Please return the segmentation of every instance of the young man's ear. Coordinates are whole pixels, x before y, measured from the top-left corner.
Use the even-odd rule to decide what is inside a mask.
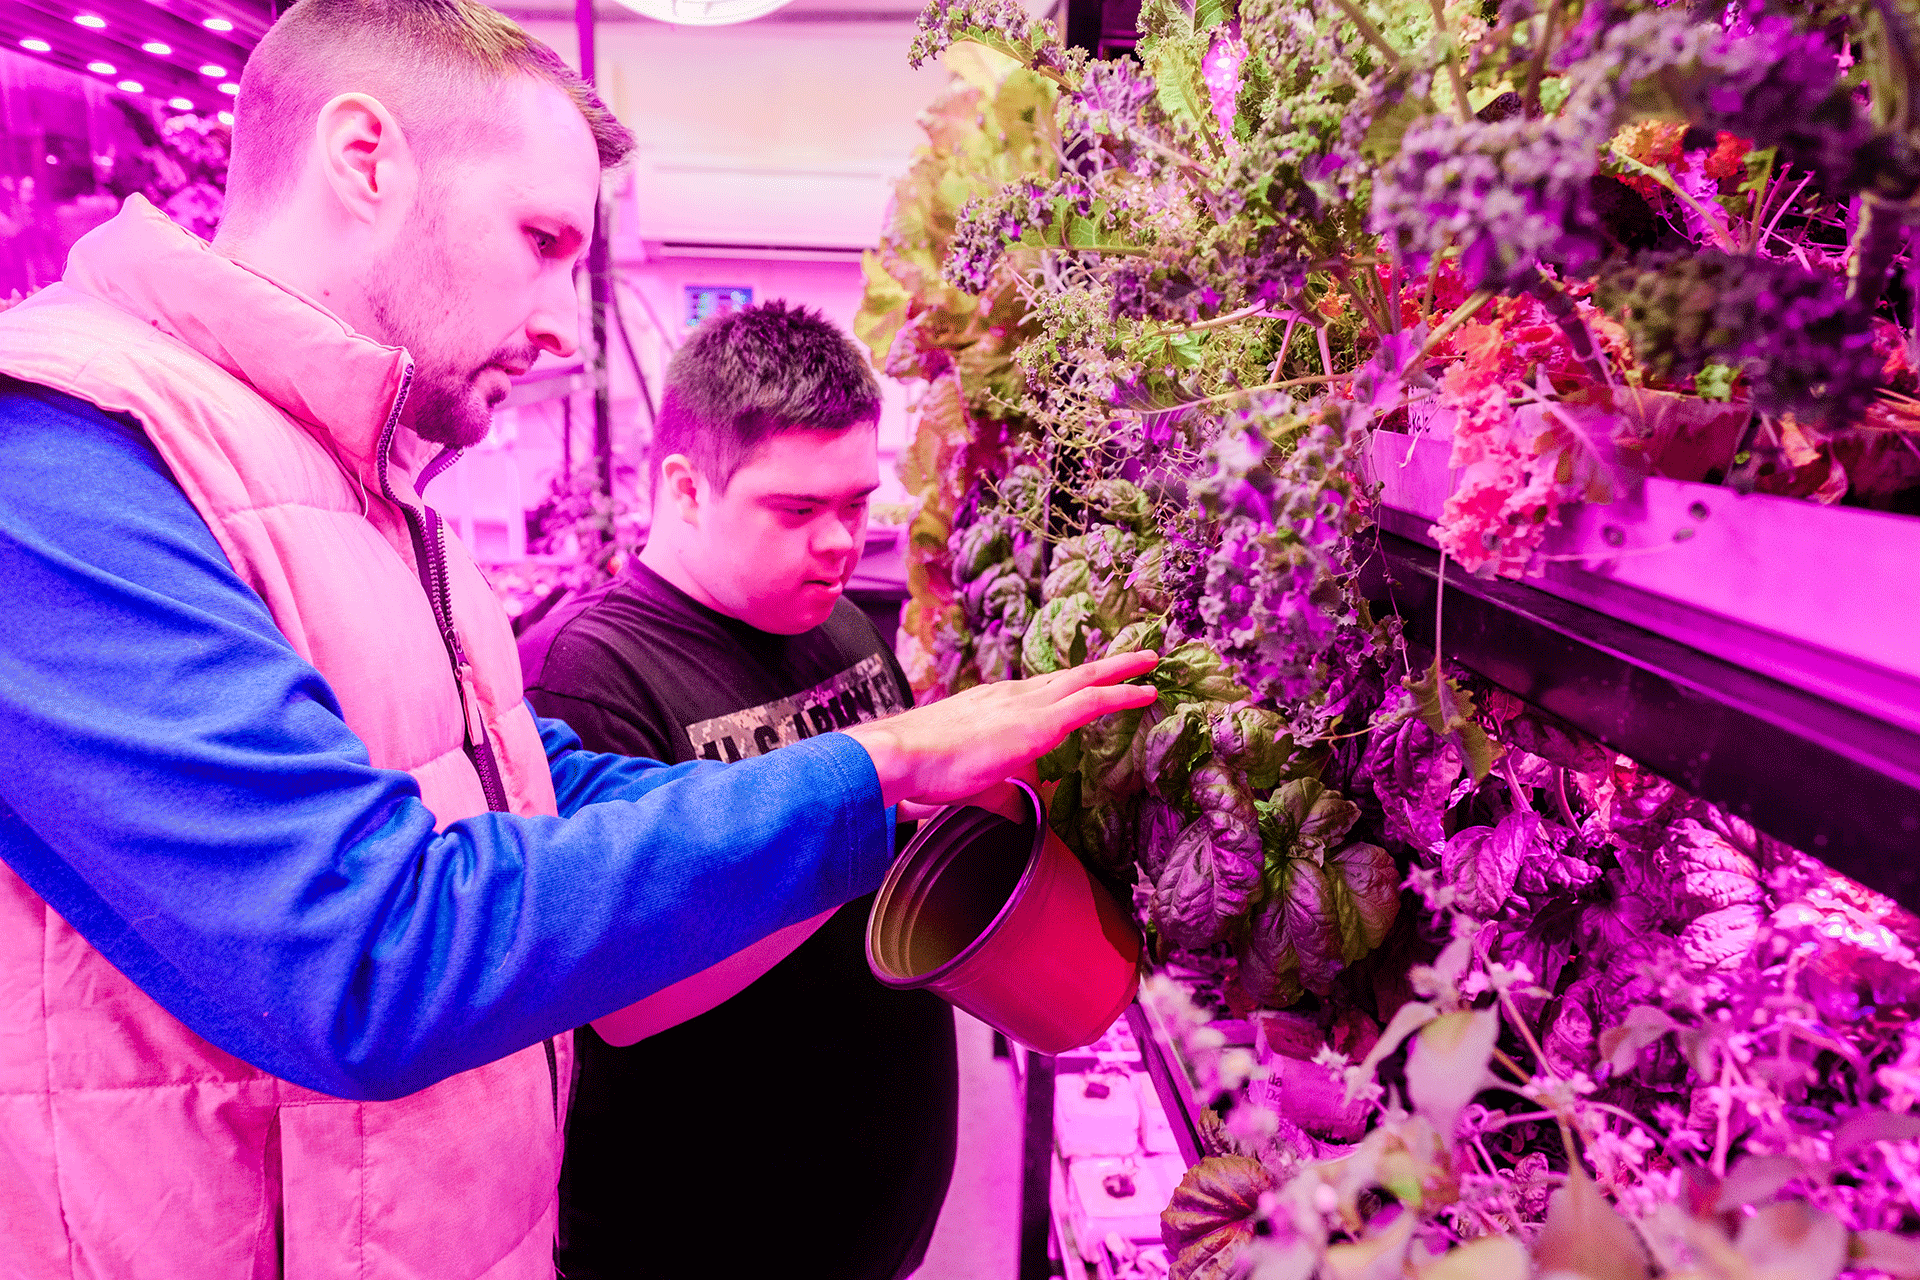
[[[672,509],[682,522],[692,527],[698,527],[700,514],[700,475],[691,460],[683,454],[673,454],[662,460],[657,488],[656,508]]]

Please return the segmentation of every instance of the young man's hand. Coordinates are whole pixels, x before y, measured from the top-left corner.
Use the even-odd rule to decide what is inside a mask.
[[[1149,686],[1119,683],[1154,669],[1158,654],[1146,651],[1129,653],[1040,677],[981,685],[954,696],[881,720],[858,725],[843,731],[867,749],[879,776],[884,804],[908,801],[939,805],[965,798],[1017,772],[1057,745],[1075,729],[1104,714],[1151,704],[1158,692]]]

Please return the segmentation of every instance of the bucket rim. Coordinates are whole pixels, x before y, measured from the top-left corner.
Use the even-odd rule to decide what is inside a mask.
[[[877,981],[896,989],[915,989],[932,986],[953,973],[982,950],[991,941],[1024,898],[1040,868],[1050,828],[1037,791],[1021,778],[1008,778],[1027,798],[1035,830],[1033,841],[1020,876],[994,918],[967,945],[943,963],[923,973],[901,976],[878,956],[874,940],[912,862],[913,856],[923,843],[929,843],[969,805],[959,804],[944,806],[913,839],[898,858],[877,893],[865,941],[870,970]]]

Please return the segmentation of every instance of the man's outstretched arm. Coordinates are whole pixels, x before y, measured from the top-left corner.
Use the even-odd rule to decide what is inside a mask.
[[[485,814],[436,830],[410,776],[372,767],[322,678],[292,650],[137,431],[67,400],[0,392],[0,581],[9,584],[0,635],[0,857],[129,977],[204,1038],[275,1074],[340,1096],[397,1097],[633,1002],[780,928],[875,887],[892,856],[885,800],[972,791],[1089,707],[1079,690],[982,693],[969,733],[1007,732],[1010,749],[972,749],[950,766],[933,763],[953,712],[899,716],[877,741],[833,733],[739,765],[654,767],[600,760],[593,787],[631,798],[581,805],[569,820]],[[1151,690],[1097,694],[1137,706]]]

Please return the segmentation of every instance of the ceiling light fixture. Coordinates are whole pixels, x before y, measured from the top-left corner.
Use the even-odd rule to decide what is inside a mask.
[[[19,41],[20,46],[29,51],[37,53],[51,53],[52,46],[46,41],[34,38],[24,38]]]
[[[218,32],[229,32],[233,30],[233,23],[223,18],[211,17],[203,20],[202,24],[206,29]]]
[[[234,122],[234,115],[230,112],[222,111],[217,114],[217,120],[224,125],[231,126]]]
[[[239,85],[229,82],[223,82],[217,86],[219,91],[224,94],[235,95],[239,92]]]
[[[227,74],[227,70],[224,66],[209,63],[201,66],[198,71],[203,75],[215,78],[223,77]]]
[[[194,104],[188,99],[181,97],[176,97],[168,100],[168,105],[176,110],[187,111],[192,109]]]
[[[118,81],[116,87],[125,92],[136,94],[144,93],[144,85],[137,81],[129,79]]]
[[[112,64],[102,61],[95,61],[87,64],[87,70],[103,76],[110,76],[116,74],[117,68]]]
[[[766,15],[784,6],[789,0],[620,0],[625,6],[646,16],[675,25],[698,26],[728,25],[746,22]]]
[[[167,57],[173,52],[172,47],[162,42],[156,41],[148,41],[141,46],[144,52],[159,57]]]
[[[103,18],[88,14],[74,16],[73,21],[78,25],[96,30],[105,28],[107,24]]]

